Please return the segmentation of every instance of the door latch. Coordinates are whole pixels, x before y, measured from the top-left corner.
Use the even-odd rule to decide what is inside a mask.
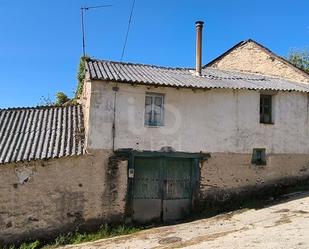
[[[130,178],[134,178],[134,169],[129,169],[129,172],[128,177]]]

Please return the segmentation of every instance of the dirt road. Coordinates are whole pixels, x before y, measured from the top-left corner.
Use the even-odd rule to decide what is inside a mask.
[[[131,249],[150,248],[217,248],[235,249],[237,248],[284,249],[288,248],[309,249],[309,192],[304,192],[291,195],[284,202],[258,210],[241,210],[217,216],[188,223],[146,230],[131,235],[118,237],[82,244],[75,246],[66,246],[65,249],[121,248]]]

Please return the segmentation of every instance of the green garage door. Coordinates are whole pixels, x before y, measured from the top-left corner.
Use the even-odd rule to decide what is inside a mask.
[[[192,174],[193,160],[188,158],[160,157],[148,158],[136,157],[134,167],[133,192],[133,221],[144,223],[154,221],[172,221],[181,219],[189,215],[191,209],[192,197]]]

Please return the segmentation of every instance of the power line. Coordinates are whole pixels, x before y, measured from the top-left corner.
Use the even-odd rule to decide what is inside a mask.
[[[133,0],[133,3],[132,4],[129,18],[128,23],[125,39],[121,55],[120,62],[122,62],[124,55],[127,43],[128,37],[130,30],[132,18],[135,4],[135,0]]]
[[[118,82],[116,82],[116,86],[114,88],[113,86],[114,94],[114,98],[113,115],[112,134],[112,147],[113,151],[115,150],[115,146],[116,128],[116,108],[117,96],[118,86]],[[124,42],[120,59],[120,62],[122,62],[124,56],[128,38],[130,30],[133,13],[135,5],[135,0],[133,0],[132,4],[129,18],[128,23],[127,29]],[[120,75],[122,68],[120,65],[117,72],[117,75]]]

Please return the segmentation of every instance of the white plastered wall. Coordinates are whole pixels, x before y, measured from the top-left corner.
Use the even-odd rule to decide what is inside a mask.
[[[132,86],[128,84],[118,84],[118,89],[116,100],[115,125],[116,129],[115,148],[129,148],[154,151],[159,150],[164,146],[172,146],[176,151],[195,152],[218,152],[241,153],[251,153],[253,148],[266,148],[267,153],[305,154],[309,152],[308,98],[306,93],[292,92],[276,92],[273,96],[273,103],[274,125],[259,124],[259,91],[222,89],[202,90],[179,89],[166,87],[160,87]],[[87,136],[87,148],[96,149],[112,149],[112,126],[114,118],[114,99],[113,82],[91,81],[91,96],[89,112],[89,132]],[[145,92],[161,93],[165,95],[165,125],[161,127],[145,127],[144,122]]]

